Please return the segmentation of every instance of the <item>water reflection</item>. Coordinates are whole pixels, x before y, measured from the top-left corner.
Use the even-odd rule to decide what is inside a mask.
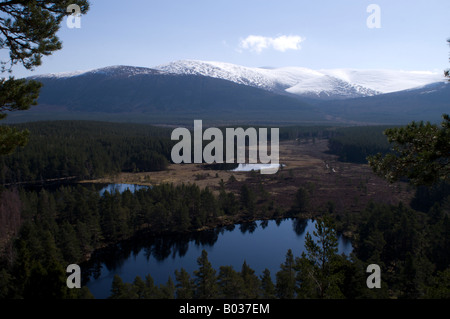
[[[105,192],[110,192],[108,193],[112,194],[116,192],[122,193],[128,190],[132,192],[133,193],[141,189],[146,189],[150,187],[148,186],[139,185],[133,184],[109,184],[103,188],[99,191],[100,195],[103,196]]]
[[[197,259],[204,248],[208,253],[208,258],[214,267],[230,265],[237,269],[241,267],[244,259],[260,275],[266,267],[274,274],[279,270],[279,265],[283,262],[287,249],[292,249],[295,255],[299,256],[304,249],[304,239],[306,232],[313,233],[315,224],[312,220],[292,219],[279,219],[245,223],[221,227],[215,229],[188,234],[159,236],[144,235],[101,250],[94,254],[89,262],[81,266],[83,277],[83,285],[87,285],[96,298],[105,298],[109,295],[114,274],[119,274],[125,282],[132,282],[138,274],[142,278],[150,274],[156,283],[166,283],[168,276],[173,276],[174,271],[183,267],[190,273],[197,269]],[[339,252],[348,254],[352,251],[351,242],[346,242],[339,238]]]
[[[122,266],[124,261],[132,256],[136,256],[142,250],[147,261],[153,257],[156,261],[161,262],[169,258],[174,259],[180,257],[184,257],[187,253],[191,242],[198,247],[211,247],[215,245],[220,235],[226,232],[233,232],[237,225],[228,225],[226,226],[185,235],[175,235],[154,237],[147,235],[142,235],[131,240],[125,241],[111,247],[99,250],[84,267],[85,271],[84,275],[86,280],[92,275],[95,278],[99,278],[97,273],[103,263],[108,271],[113,271]],[[292,219],[292,228],[297,236],[303,236],[308,225],[308,219]],[[238,225],[239,229],[242,234],[252,234],[258,227],[257,222],[246,222]],[[269,220],[264,220],[258,223],[262,230],[269,226]],[[278,219],[275,222],[278,227],[284,219]]]
[[[92,256],[91,260],[82,267],[85,270],[83,274],[85,283],[91,275],[95,280],[100,275],[98,271],[102,265],[109,271],[113,271],[122,266],[125,260],[132,256],[136,256],[139,252],[143,251],[147,261],[152,258],[159,262],[162,262],[170,257],[174,259],[178,257],[184,257],[188,250],[190,241],[197,246],[207,247],[208,246],[212,247],[217,242],[219,234],[225,231],[232,231],[235,225],[215,229],[198,232],[187,235],[175,235],[154,237],[147,235],[142,235],[131,240],[125,241],[113,246],[99,250]]]
[[[268,222],[268,220],[264,220],[260,222],[260,225],[262,229],[265,229],[268,225],[269,220]]]
[[[297,236],[302,236],[304,233],[308,224],[308,220],[304,219],[294,219],[293,222],[293,229]]]
[[[256,229],[258,227],[256,222],[250,222],[248,223],[244,223],[240,225],[240,232],[244,234],[248,232],[249,234],[253,233]]]

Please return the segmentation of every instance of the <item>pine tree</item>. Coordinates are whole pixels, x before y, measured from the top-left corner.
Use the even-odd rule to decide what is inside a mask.
[[[245,183],[241,188],[240,191],[240,196],[241,204],[243,208],[246,212],[248,216],[252,216],[255,210],[256,206],[256,198],[254,192],[250,189],[248,187]]]
[[[175,285],[170,276],[168,279],[168,280],[165,285],[160,285],[160,289],[161,299],[174,299],[175,297]]]
[[[219,294],[220,298],[231,299],[238,299],[243,297],[244,283],[242,277],[238,272],[234,270],[232,266],[221,266],[219,272],[218,278]]]
[[[309,202],[309,194],[308,190],[303,187],[299,187],[295,195],[294,210],[298,211],[299,212],[303,212],[308,208]]]
[[[391,182],[394,182],[404,177],[408,178],[411,184],[418,185],[432,185],[444,181],[448,181],[450,177],[450,116],[444,113],[441,127],[435,124],[419,122],[413,122],[404,127],[387,129],[384,133],[387,137],[388,141],[392,144],[392,152],[384,156],[380,154],[368,157],[369,164],[375,173]]]
[[[113,278],[111,290],[111,295],[110,293],[109,299],[122,299],[125,294],[126,290],[126,289],[125,285],[120,277],[116,274]]]
[[[261,283],[261,290],[262,292],[261,297],[264,299],[274,299],[276,296],[276,290],[271,277],[270,271],[266,268],[263,272],[263,274],[260,281]]]
[[[145,299],[146,297],[146,287],[145,283],[140,276],[136,276],[135,280],[133,282],[133,290],[136,295],[137,295],[137,299]]]
[[[180,271],[176,270],[175,271],[175,277],[177,282],[176,287],[176,297],[179,299],[192,299],[194,296],[194,283],[189,274],[183,267]]]
[[[41,64],[42,57],[50,55],[54,52],[61,49],[62,45],[56,34],[64,17],[68,15],[67,8],[69,4],[77,4],[80,8],[81,14],[85,14],[89,8],[88,0],[71,0],[55,1],[45,0],[39,1],[33,0],[31,1],[4,1],[0,3],[0,16],[0,49],[7,49],[9,53],[9,62],[1,61],[1,73],[11,72],[14,65],[20,64],[27,69],[32,70]],[[41,86],[39,82],[9,77],[0,79],[0,120],[5,118],[8,111],[28,110],[31,105],[36,105]],[[11,154],[16,147],[25,145],[28,141],[29,131],[19,131],[12,127],[0,126],[0,155]]]
[[[296,268],[298,271],[297,280],[300,284],[298,290],[299,297],[306,298],[339,298],[344,297],[339,289],[339,285],[342,280],[342,275],[336,272],[338,264],[338,244],[336,232],[332,227],[332,221],[326,217],[317,221],[313,234],[317,240],[314,240],[308,231],[305,238],[305,246],[307,253],[303,252],[301,258],[296,259]]]
[[[280,271],[276,275],[276,294],[278,298],[283,299],[294,299],[295,295],[296,275],[294,266],[295,266],[293,254],[291,249],[289,249],[286,255],[285,261],[280,267]]]
[[[160,293],[158,288],[154,283],[154,281],[150,274],[148,274],[145,278],[145,299],[159,299],[160,297]]]
[[[212,299],[216,298],[218,290],[216,279],[216,272],[209,261],[207,257],[207,252],[204,250],[202,250],[202,255],[196,260],[199,266],[198,270],[194,271],[195,278],[195,282],[196,298],[201,299]]]
[[[244,262],[241,269],[241,274],[244,285],[243,294],[243,298],[248,299],[257,299],[259,295],[259,289],[260,285],[259,278],[255,275],[255,271],[249,267],[245,260]]]

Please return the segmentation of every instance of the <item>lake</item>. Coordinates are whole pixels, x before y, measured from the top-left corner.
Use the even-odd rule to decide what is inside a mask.
[[[139,275],[142,279],[150,273],[156,284],[166,283],[170,275],[175,282],[174,271],[184,268],[192,275],[194,270],[198,269],[197,260],[203,249],[207,251],[209,260],[216,270],[221,266],[230,265],[239,272],[244,261],[260,276],[265,268],[269,269],[274,280],[280,264],[284,262],[287,250],[292,249],[294,256],[298,258],[304,250],[305,235],[308,231],[311,235],[315,228],[315,221],[299,219],[284,219],[246,223],[195,233],[191,235],[165,236],[135,240],[124,242],[94,255],[89,263],[81,266],[85,283],[95,297],[100,299],[107,298],[110,294],[111,285],[114,275],[118,274],[124,282],[131,282]],[[339,236],[339,253],[350,254],[352,250],[351,241]]]
[[[271,169],[279,168],[281,166],[285,166],[281,164],[239,164],[237,168],[236,168],[231,171],[242,172],[249,172],[253,170],[256,171]]]
[[[126,190],[130,190],[133,193],[138,190],[147,188],[150,186],[146,186],[131,184],[108,184],[108,185],[102,188],[99,192],[102,197],[107,190],[110,194],[112,194],[116,192],[122,193],[126,191]]]

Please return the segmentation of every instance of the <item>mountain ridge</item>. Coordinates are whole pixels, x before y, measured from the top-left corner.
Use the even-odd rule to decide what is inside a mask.
[[[133,76],[145,74],[169,74],[206,76],[230,81],[235,83],[263,89],[272,92],[310,98],[327,100],[355,98],[372,96],[411,89],[432,83],[445,81],[443,76],[436,73],[423,71],[381,70],[371,69],[325,69],[317,70],[301,67],[261,68],[247,67],[229,63],[221,62],[193,60],[180,60],[150,68],[120,65],[84,71],[47,74],[30,77],[34,79],[47,78],[63,78],[101,73],[117,76]]]
[[[425,72],[379,71],[336,69],[321,72],[301,67],[273,68],[250,68],[219,62],[212,63],[195,61],[183,61],[153,68],[126,66],[112,66],[91,70],[42,75],[30,77],[43,83],[37,106],[26,112],[17,112],[9,114],[7,121],[29,121],[55,119],[80,119],[160,123],[161,124],[190,122],[194,119],[210,120],[216,122],[269,123],[336,123],[357,124],[404,123],[411,120],[424,120],[439,121],[443,112],[449,113],[450,87],[444,80],[428,83],[440,78],[435,74]],[[406,87],[405,90],[383,93],[351,83],[356,82],[364,84],[372,81],[372,87],[393,86],[390,90]],[[409,74],[415,74],[417,78],[410,78]]]

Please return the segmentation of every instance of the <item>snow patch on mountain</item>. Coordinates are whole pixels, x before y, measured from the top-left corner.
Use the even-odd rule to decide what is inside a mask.
[[[413,71],[377,69],[358,70],[354,69],[326,69],[319,72],[329,75],[347,82],[352,83],[383,93],[388,93],[406,90],[420,87],[432,83],[445,81],[442,72],[417,71]]]
[[[161,71],[149,68],[143,67],[126,66],[120,65],[115,66],[110,66],[102,68],[80,71],[69,72],[53,73],[33,76],[29,78],[69,78],[78,76],[89,75],[94,75],[117,76],[124,76],[129,77],[139,75],[148,74],[152,74],[161,73]]]
[[[443,81],[442,74],[424,71],[381,70],[335,69],[328,69],[316,70],[300,67],[267,68],[254,68],[241,66],[228,63],[210,61],[183,60],[165,64],[154,68],[168,73],[200,75],[223,79],[276,92],[286,92],[298,95],[321,98],[348,98],[370,96],[416,88],[431,83]]]
[[[314,70],[302,67],[262,68],[247,67],[229,63],[208,61],[188,60],[182,60],[150,68],[119,65],[84,71],[57,73],[35,76],[30,78],[55,78],[59,79],[90,75],[102,75],[114,77],[130,77],[140,75],[169,74],[182,75],[193,75],[206,76],[230,81],[240,84],[259,88],[278,93],[288,93],[307,97],[325,99],[339,99],[371,96],[416,88],[445,80],[442,74],[437,72],[389,70],[328,69]]]

